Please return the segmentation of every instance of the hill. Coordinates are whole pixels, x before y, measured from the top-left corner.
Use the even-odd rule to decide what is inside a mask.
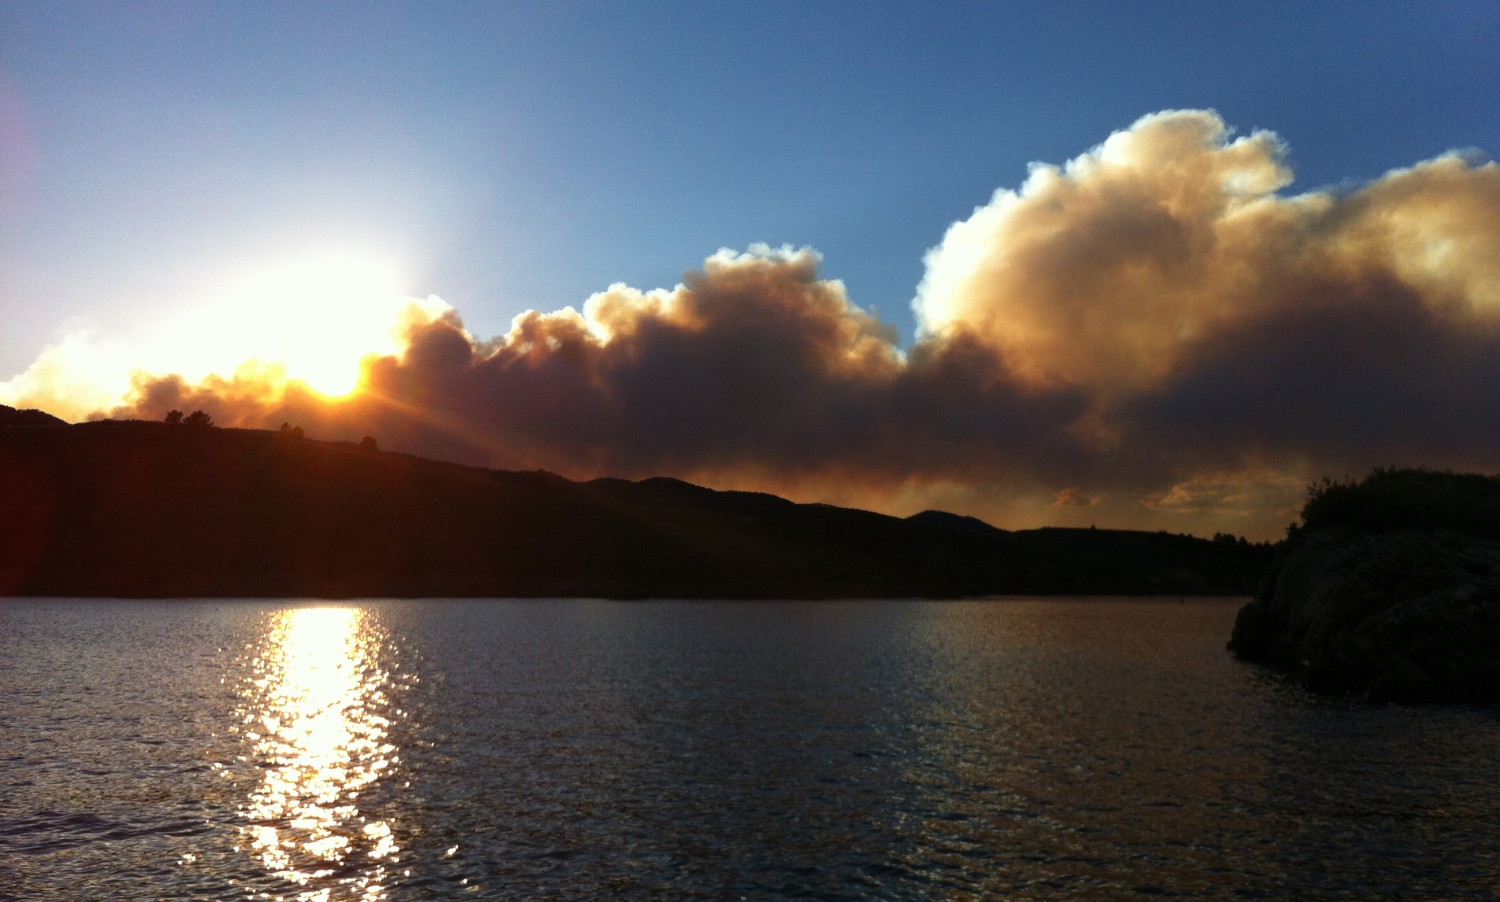
[[[1269,560],[1269,548],[1163,534],[1084,530],[1003,531],[971,518],[931,511],[906,519],[753,493],[716,491],[669,479],[572,481],[550,473],[493,471],[269,432],[130,421],[71,424],[29,418],[25,426],[0,419],[0,594],[106,597],[501,597],[518,596],[819,598],[824,597],[939,597],[1044,593],[1248,594]]]
[[[39,410],[33,409],[18,410],[4,405],[0,405],[0,427],[11,426],[59,426],[68,425],[66,421]]]

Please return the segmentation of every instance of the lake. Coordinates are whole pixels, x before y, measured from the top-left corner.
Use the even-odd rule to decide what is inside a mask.
[[[1316,697],[1223,651],[1240,600],[1174,598],[871,602],[653,602],[474,600],[328,602],[0,600],[0,899],[448,899],[452,898],[959,899],[1190,894],[1256,898],[1493,897],[1500,884],[1500,717],[1494,709],[1382,707]]]

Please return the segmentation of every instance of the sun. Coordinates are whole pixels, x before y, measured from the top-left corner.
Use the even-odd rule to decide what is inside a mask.
[[[83,419],[129,401],[140,378],[176,375],[192,386],[212,377],[257,383],[269,394],[300,385],[330,402],[344,399],[359,391],[365,361],[372,356],[401,355],[412,323],[437,318],[453,308],[435,296],[416,298],[401,291],[396,268],[380,255],[342,250],[331,252],[310,250],[304,254],[206,273],[189,288],[156,298],[146,324],[132,331],[102,337],[86,326],[48,347],[24,373],[0,384],[0,403],[41,407],[70,419]]]
[[[393,339],[390,333],[406,301],[397,289],[394,276],[379,264],[356,258],[327,258],[277,268],[246,284],[235,301],[251,314],[246,337],[254,343],[259,359],[283,365],[289,377],[306,382],[312,389],[329,396],[345,396],[357,387],[362,359],[367,355],[390,352]]]
[[[365,357],[399,351],[399,337],[393,334],[403,312],[414,300],[402,295],[392,269],[373,257],[345,254],[311,256],[259,267],[226,279],[225,287],[183,323],[174,342],[174,370],[187,375],[225,372],[225,368],[251,364],[282,371],[288,380],[301,382],[319,394],[334,399],[356,391]]]

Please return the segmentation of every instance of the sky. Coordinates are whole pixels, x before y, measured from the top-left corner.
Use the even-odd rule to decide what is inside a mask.
[[[0,21],[0,403],[46,409],[72,420],[205,408],[222,424],[269,429],[293,421],[318,438],[377,437],[383,447],[487,466],[549,469],[576,478],[664,475],[906,515],[932,506],[981,517],[998,526],[1087,525],[1275,538],[1294,517],[1308,482],[1400,464],[1500,472],[1500,125],[1500,3],[1156,3],[85,3],[6,0]]]

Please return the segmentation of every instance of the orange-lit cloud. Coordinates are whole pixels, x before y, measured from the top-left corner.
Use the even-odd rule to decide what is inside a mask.
[[[1074,486],[1068,486],[1053,493],[1052,504],[1056,507],[1090,507],[1096,505],[1099,501],[1098,497],[1089,495]]]
[[[1283,195],[1291,180],[1284,144],[1267,131],[1236,138],[1214,112],[1186,110],[1149,115],[1064,166],[1035,166],[1018,191],[1001,190],[932,249],[914,305],[920,335],[904,349],[891,328],[857,306],[811,250],[759,248],[715,254],[676,288],[645,291],[615,284],[574,310],[523,313],[505,334],[486,341],[469,333],[457,313],[434,303],[408,310],[400,352],[365,359],[362,391],[336,402],[265,369],[190,383],[179,377],[142,375],[115,414],[159,418],[168,408],[209,410],[221,424],[272,427],[288,420],[321,437],[377,436],[380,446],[503,468],[548,468],[574,476],[670,474],[724,487],[755,488],[903,512],[940,505],[1011,527],[1056,522],[1274,535],[1294,514],[1304,481],[1390,463],[1497,470],[1500,397],[1500,167],[1451,153],[1356,188]]]
[[[976,332],[1005,356],[1014,376],[1030,383],[1076,385],[1105,400],[1157,390],[1175,380],[1200,352],[1214,343],[1311,306],[1332,310],[1360,304],[1373,283],[1391,281],[1409,289],[1421,309],[1456,326],[1469,318],[1492,325],[1500,321],[1500,260],[1494,252],[1500,231],[1500,171],[1450,155],[1395,173],[1345,197],[1325,191],[1284,198],[1274,192],[1292,182],[1282,142],[1267,131],[1236,138],[1216,114],[1204,110],[1149,115],[1063,167],[1036,165],[1020,191],[1003,190],[965,221],[955,224],[930,256],[915,308],[926,335]]]

